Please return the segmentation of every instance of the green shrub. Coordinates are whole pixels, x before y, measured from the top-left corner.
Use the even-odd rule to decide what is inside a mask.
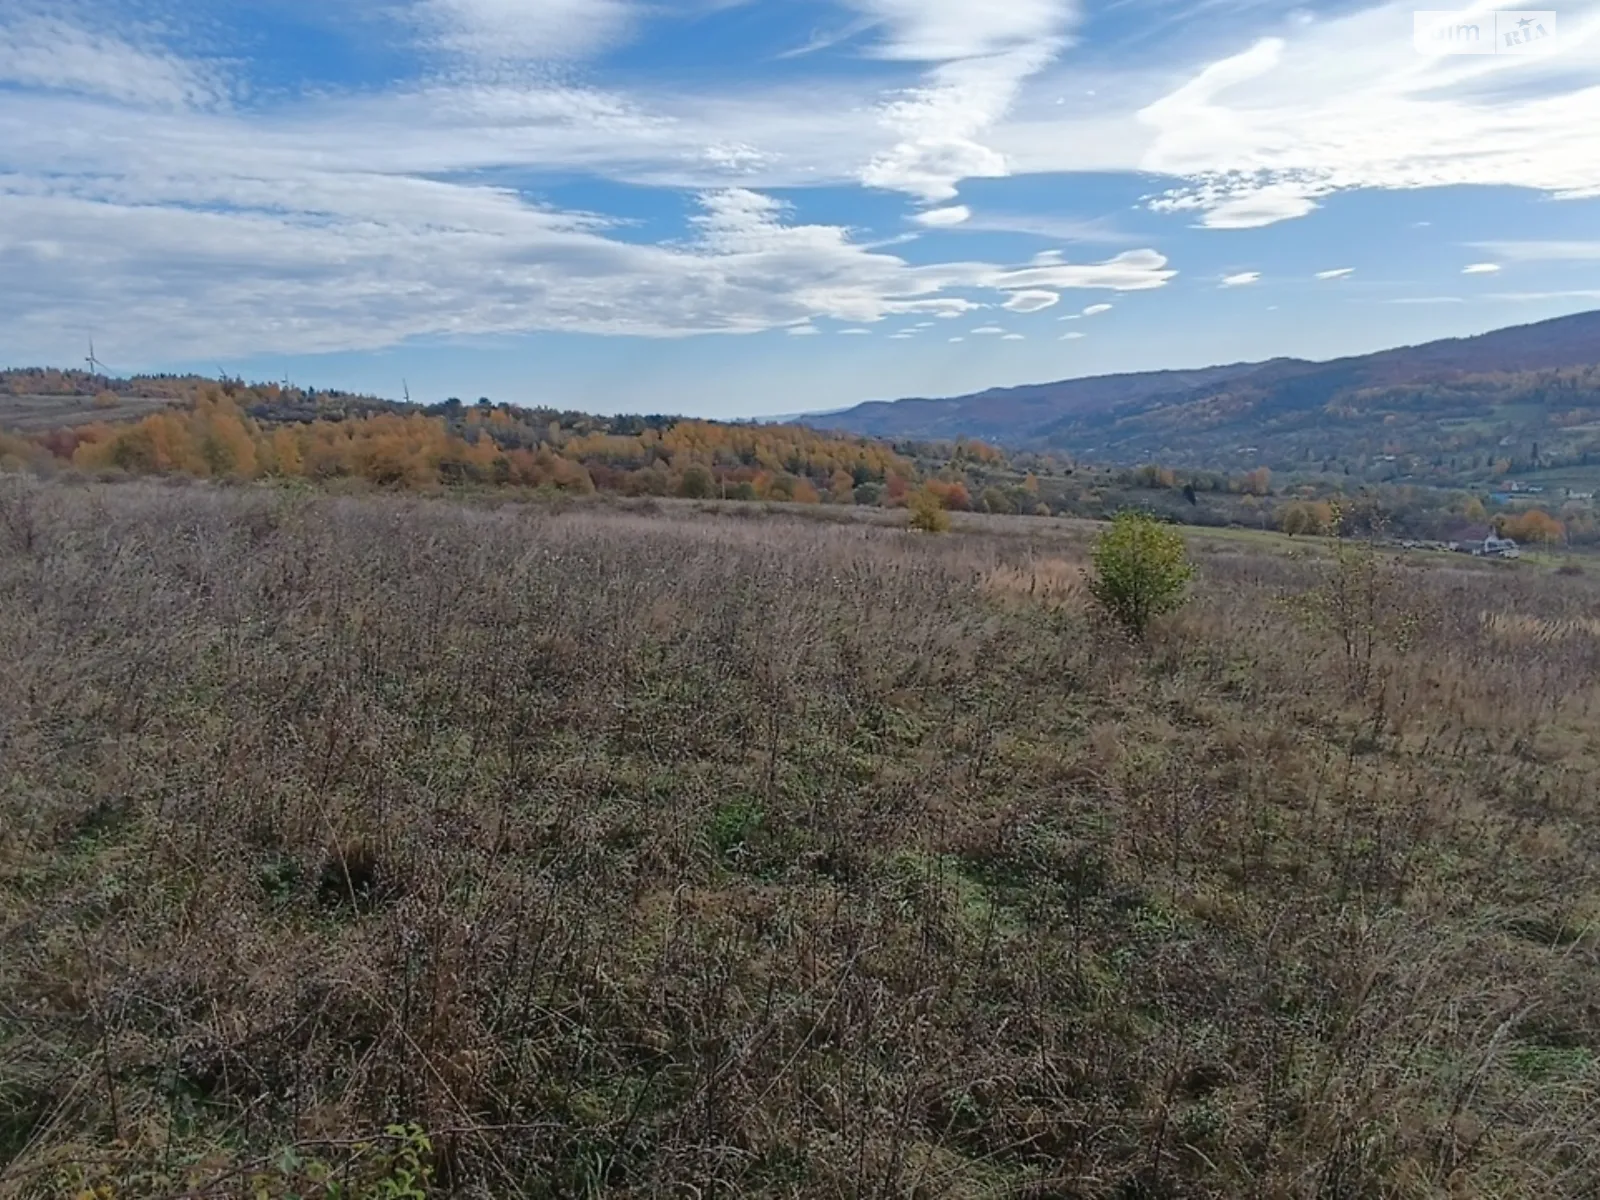
[[[708,838],[719,855],[728,856],[739,850],[761,824],[764,814],[754,802],[746,800],[735,800],[719,807],[713,814],[707,828]]]
[[[711,471],[703,465],[694,464],[685,469],[678,485],[678,495],[683,498],[694,499],[710,499],[716,495],[717,483]]]
[[[1015,511],[1015,507],[1004,491],[997,487],[989,487],[982,493],[982,505],[986,512],[998,514],[1010,514]]]
[[[1193,570],[1187,559],[1185,543],[1176,531],[1144,513],[1121,513],[1114,520],[1111,528],[1097,540],[1092,554],[1093,574],[1090,584],[1091,594],[1103,611],[1135,637],[1142,637],[1153,619],[1183,605]]]
[[[946,533],[951,527],[951,519],[940,498],[930,488],[924,487],[912,495],[908,504],[910,511],[910,528],[930,533]]]

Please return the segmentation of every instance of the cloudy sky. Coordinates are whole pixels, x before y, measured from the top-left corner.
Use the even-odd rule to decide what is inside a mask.
[[[0,5],[0,364],[78,363],[92,334],[99,356],[118,371],[195,368],[397,395],[501,399],[595,409],[753,416],[1095,373],[1296,354],[1323,358],[1600,307],[1600,0],[1566,4],[1528,53],[1423,55],[1414,43],[1411,5],[1270,0],[4,0]]]

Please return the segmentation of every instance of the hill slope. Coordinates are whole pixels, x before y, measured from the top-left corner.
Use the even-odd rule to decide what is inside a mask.
[[[1240,454],[1274,467],[1335,469],[1393,458],[1401,474],[1466,478],[1510,467],[1533,468],[1575,463],[1600,454],[1600,311],[1487,333],[1318,363],[1295,359],[1071,380],[938,400],[917,399],[871,404],[810,418],[811,424],[883,437],[916,438],[982,437],[1016,447],[1061,450],[1104,461],[1216,466],[1239,462]]]

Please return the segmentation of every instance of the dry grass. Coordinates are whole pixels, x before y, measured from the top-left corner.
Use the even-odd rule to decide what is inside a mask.
[[[982,591],[991,598],[1035,604],[1054,610],[1082,608],[1086,598],[1085,586],[1087,565],[1083,559],[1066,560],[1058,556],[999,565],[989,570],[983,580]]]
[[[0,1195],[393,1195],[398,1159],[385,1127],[414,1121],[429,1133],[430,1193],[487,1196],[1573,1197],[1594,1195],[1600,1172],[1600,889],[1596,883],[1596,638],[1498,637],[1499,623],[1584,621],[1598,595],[1588,580],[1399,566],[1398,596],[1426,618],[1408,645],[1379,644],[1368,687],[1352,691],[1338,632],[1307,625],[1284,600],[1322,585],[1331,567],[1238,545],[1204,555],[1196,601],[1139,650],[1107,638],[1072,599],[1082,533],[926,538],[868,524],[501,506],[193,488],[0,483]]]
[[[1536,643],[1559,642],[1571,639],[1600,639],[1600,619],[1592,617],[1568,617],[1552,620],[1522,613],[1500,612],[1484,612],[1483,617],[1484,629],[1489,636],[1515,642],[1519,641]]]

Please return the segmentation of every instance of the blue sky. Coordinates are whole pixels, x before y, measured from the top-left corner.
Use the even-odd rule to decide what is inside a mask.
[[[1341,2],[1290,7],[1278,0],[6,0],[0,7],[0,363],[78,363],[92,333],[100,356],[118,371],[202,369],[398,395],[500,399],[584,408],[749,417],[1105,372],[1293,355],[1328,357],[1600,308],[1600,0],[1561,7],[1541,53],[1425,56],[1414,47],[1411,6]]]

